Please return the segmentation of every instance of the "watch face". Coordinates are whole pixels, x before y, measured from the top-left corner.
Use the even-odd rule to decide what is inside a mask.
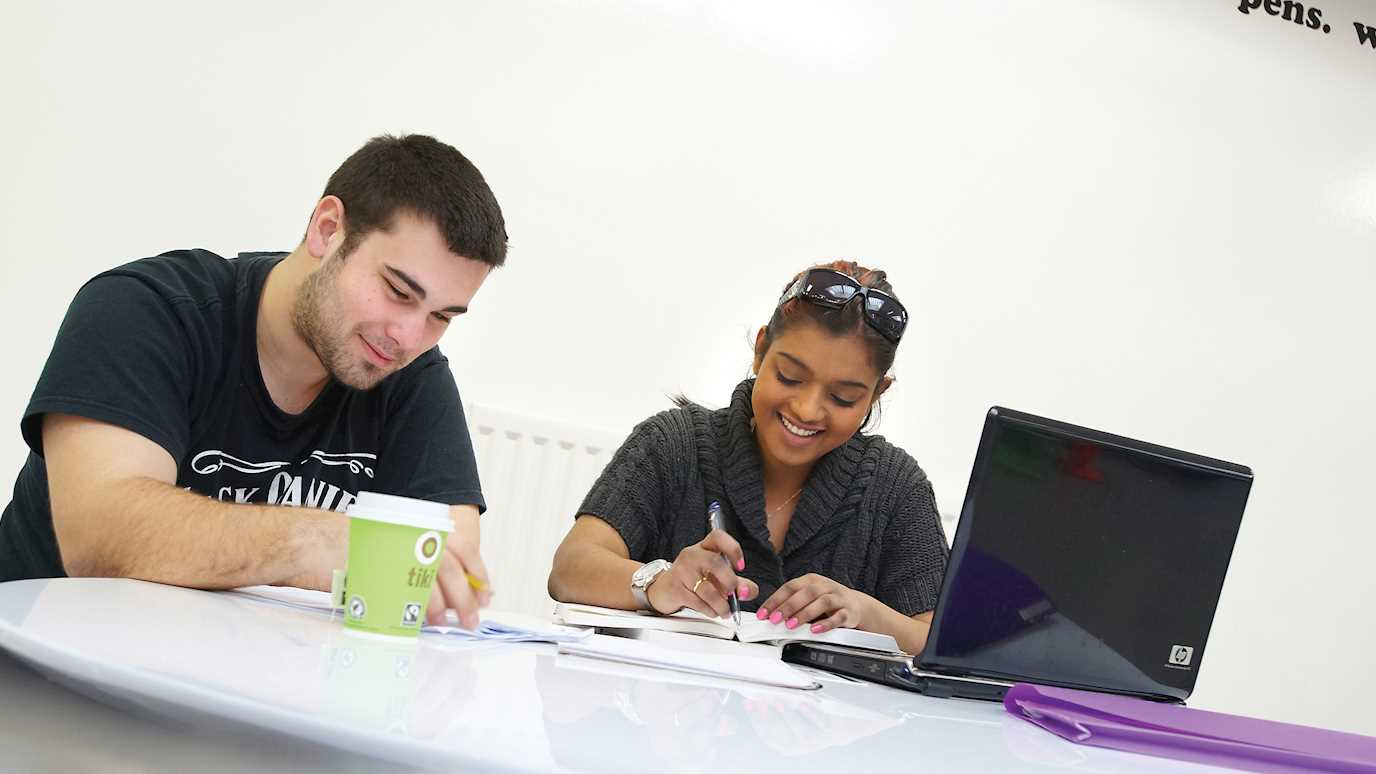
[[[633,573],[632,580],[633,584],[642,588],[646,586],[664,567],[660,560],[656,560],[642,566]]]

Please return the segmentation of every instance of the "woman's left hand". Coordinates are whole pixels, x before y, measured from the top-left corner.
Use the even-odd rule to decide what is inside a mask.
[[[870,597],[822,575],[812,573],[790,580],[778,588],[759,608],[756,617],[783,624],[789,629],[809,625],[813,634],[836,628],[863,628],[864,613],[871,601]]]

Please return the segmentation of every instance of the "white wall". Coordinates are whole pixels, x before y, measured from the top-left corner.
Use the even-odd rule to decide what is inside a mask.
[[[1369,545],[1376,537],[1369,487],[1374,428],[1367,400],[1376,382],[1369,297],[1376,230],[1376,49],[1357,45],[1350,22],[1376,23],[1376,6],[1357,0],[1324,0],[1329,35],[1216,0],[920,3],[695,2],[512,2],[292,5],[258,0],[203,9],[179,3],[33,3],[9,9],[0,32],[0,320],[7,346],[0,402],[12,429],[0,439],[0,470],[17,470],[24,452],[15,426],[68,300],[84,278],[119,262],[171,248],[290,249],[329,171],[365,138],[381,131],[427,131],[457,145],[484,170],[507,214],[513,253],[445,343],[467,400],[624,431],[678,390],[719,406],[749,364],[748,334],[766,318],[785,279],[810,261],[845,254],[885,268],[914,314],[881,430],[919,457],[934,479],[943,508],[958,509],[985,407],[997,403],[1248,464],[1258,473],[1196,695],[1195,705],[1376,734]]]

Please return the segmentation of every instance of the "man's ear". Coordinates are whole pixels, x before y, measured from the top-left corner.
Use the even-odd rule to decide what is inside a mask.
[[[765,339],[766,335],[766,326],[761,326],[757,333],[754,349],[755,353],[752,368],[755,375],[759,374],[766,351]]]
[[[331,195],[322,198],[317,204],[309,222],[305,240],[308,253],[318,259],[324,258],[332,245],[342,242],[344,235],[344,204],[338,197]]]

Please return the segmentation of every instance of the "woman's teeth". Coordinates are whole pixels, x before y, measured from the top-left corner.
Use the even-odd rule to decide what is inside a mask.
[[[811,437],[822,431],[818,430],[805,430],[792,423],[780,413],[780,418],[785,428],[791,433],[797,436],[804,437]]]

